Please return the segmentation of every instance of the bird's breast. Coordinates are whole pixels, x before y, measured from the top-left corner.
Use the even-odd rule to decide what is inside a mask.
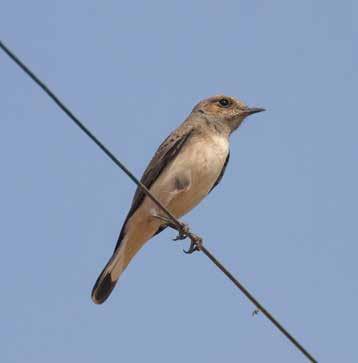
[[[197,141],[188,151],[188,157],[191,161],[190,165],[194,184],[200,184],[204,189],[211,188],[220,174],[226,160],[229,150],[229,144],[226,137],[214,135]]]
[[[209,192],[217,180],[223,168],[229,152],[229,143],[226,137],[213,135],[215,136],[202,137],[194,139],[178,156],[170,168],[169,175],[175,176],[184,173],[190,176],[190,186],[182,193],[180,193],[171,206],[174,213],[179,216],[183,215],[198,204]]]

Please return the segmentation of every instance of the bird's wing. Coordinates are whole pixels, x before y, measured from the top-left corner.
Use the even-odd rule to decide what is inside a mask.
[[[229,152],[226,159],[222,169],[219,176],[218,177],[216,181],[210,190],[209,193],[219,184],[223,177],[228,163],[229,161],[230,156],[230,152]]]
[[[146,169],[140,181],[149,189],[157,179],[165,168],[168,165],[173,161],[185,144],[193,134],[193,130],[190,126],[182,128],[176,130],[168,136],[159,147]],[[140,206],[145,198],[145,194],[140,187],[138,187],[133,198],[132,204],[124,223],[115,248],[115,252],[120,245],[125,233],[125,225],[128,220]],[[156,234],[162,231],[165,227],[163,226],[158,230]]]

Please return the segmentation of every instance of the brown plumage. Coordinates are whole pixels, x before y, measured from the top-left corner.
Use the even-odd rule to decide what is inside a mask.
[[[192,112],[182,125],[170,134],[160,146],[147,167],[141,179],[142,183],[178,218],[185,214],[193,208],[219,183],[223,175],[229,159],[229,135],[236,129],[248,115],[264,110],[257,108],[249,108],[242,102],[234,98],[220,95],[212,97],[202,101],[195,106]],[[147,241],[166,227],[164,222],[155,217],[164,213],[138,188],[134,196],[132,204],[121,231],[113,254],[97,280],[92,292],[92,300],[98,304],[103,303],[108,297],[116,284],[119,277],[134,256]]]

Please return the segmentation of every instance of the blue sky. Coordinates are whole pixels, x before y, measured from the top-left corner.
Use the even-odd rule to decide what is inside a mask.
[[[237,96],[249,104],[267,108],[267,112],[250,118],[231,139],[231,160],[221,185],[197,208],[184,218],[218,257],[321,362],[356,362],[358,286],[357,247],[358,124],[356,107],[357,83],[357,6],[348,1],[171,1],[50,1],[21,2],[16,0],[1,2],[0,33],[2,38],[139,177],[159,143],[182,121],[201,98],[220,93]],[[109,301],[100,307],[90,301],[90,291],[97,276],[112,251],[135,188],[131,182],[4,54],[0,53],[0,161],[2,166],[0,196],[1,240],[0,271],[2,278],[0,339],[2,362],[125,361],[188,362],[263,362],[303,362],[307,360],[261,315],[252,317],[253,307],[202,254],[187,256],[181,252],[186,242],[172,242],[173,231],[166,231],[146,245],[126,271]]]

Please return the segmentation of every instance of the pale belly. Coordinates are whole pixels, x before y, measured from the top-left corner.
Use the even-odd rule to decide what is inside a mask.
[[[229,150],[229,144],[226,138],[219,136],[214,136],[208,141],[199,139],[194,142],[179,155],[177,157],[173,163],[165,172],[163,176],[162,185],[163,189],[169,191],[173,183],[173,179],[178,175],[184,173],[189,176],[191,181],[189,186],[181,192],[177,193],[167,205],[169,209],[175,216],[180,217],[188,212],[198,204],[209,192],[217,180],[225,163]]]

